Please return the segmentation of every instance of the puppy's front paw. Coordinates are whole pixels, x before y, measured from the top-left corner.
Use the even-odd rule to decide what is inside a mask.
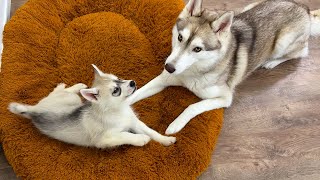
[[[64,90],[71,93],[79,93],[81,89],[86,89],[87,87],[88,86],[82,83],[77,83],[79,84],[76,84]]]
[[[54,90],[55,91],[60,91],[65,89],[66,85],[65,83],[59,83]]]
[[[58,83],[56,87],[58,87],[65,88],[66,86],[66,84],[64,83],[59,83],[59,85]]]
[[[160,142],[161,144],[165,146],[169,146],[175,143],[176,141],[176,137],[171,137],[163,136],[163,137]]]
[[[143,146],[147,144],[151,139],[149,136],[142,134],[137,134],[139,135],[135,135],[137,136],[133,143],[134,146]]]
[[[79,83],[75,85],[75,88],[81,90],[82,89],[86,89],[88,86],[87,85],[82,83]]]

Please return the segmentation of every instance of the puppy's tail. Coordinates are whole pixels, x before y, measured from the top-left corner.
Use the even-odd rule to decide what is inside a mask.
[[[32,114],[33,114],[32,110],[32,106],[22,104],[13,102],[14,103],[10,103],[8,107],[8,110],[13,113],[29,119],[31,119]]]
[[[320,9],[314,11],[311,11],[310,15],[311,17],[311,36],[320,36]]]

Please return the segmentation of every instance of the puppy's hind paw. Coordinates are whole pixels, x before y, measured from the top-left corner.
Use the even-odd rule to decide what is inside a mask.
[[[132,145],[137,146],[143,146],[147,144],[151,139],[149,136],[142,134],[140,134],[135,136],[138,136],[134,141]]]
[[[175,143],[176,141],[176,137],[170,137],[164,136],[160,142],[161,144],[165,146],[169,146]]]
[[[27,112],[27,108],[23,105],[18,103],[10,103],[8,107],[8,110],[13,113],[16,114],[21,114]]]

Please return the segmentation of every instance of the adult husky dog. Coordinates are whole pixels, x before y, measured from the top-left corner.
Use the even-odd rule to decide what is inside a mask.
[[[168,86],[182,86],[187,88],[203,100],[188,107],[170,124],[165,133],[170,134],[176,133],[182,129],[192,118],[206,111],[231,106],[234,91],[236,86],[256,69],[260,67],[271,69],[283,62],[291,59],[304,57],[308,55],[308,41],[310,36],[315,36],[320,35],[320,10],[310,12],[306,6],[290,0],[269,0],[252,4],[246,7],[244,12],[234,16],[234,12],[212,11],[206,9],[202,10],[202,0],[190,0],[185,7],[179,16],[173,29],[172,44],[172,52],[165,62],[165,70],[157,77],[144,86],[128,99],[133,103],[153,95],[159,92]]]
[[[136,89],[135,81],[129,80],[123,80],[111,74],[105,74],[94,65],[95,73],[95,77],[92,88],[88,89],[86,85],[80,83],[66,89],[64,84],[59,84],[50,94],[35,105],[26,105],[12,102],[9,106],[9,110],[13,113],[32,120],[32,122],[42,133],[58,140],[77,145],[84,146],[91,146],[101,148],[110,148],[126,144],[137,146],[142,146],[148,143],[152,139],[159,142],[164,145],[168,146],[176,142],[176,138],[163,136],[150,128],[137,118],[130,106],[125,100],[129,96],[133,94]],[[80,98],[79,93],[87,100],[84,104]]]

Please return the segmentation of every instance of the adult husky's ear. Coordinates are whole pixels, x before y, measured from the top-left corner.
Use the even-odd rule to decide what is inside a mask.
[[[183,10],[179,17],[180,18],[185,18],[191,16],[200,16],[202,11],[202,0],[189,0],[189,1]]]
[[[97,101],[97,96],[99,95],[99,91],[95,88],[90,88],[92,89],[82,89],[80,90],[80,94],[87,100],[91,102],[93,102]]]
[[[231,30],[232,22],[233,24],[234,12],[232,11],[228,11],[230,12],[227,12],[222,15],[216,20],[211,23],[211,26],[215,33],[220,33],[229,32]]]

